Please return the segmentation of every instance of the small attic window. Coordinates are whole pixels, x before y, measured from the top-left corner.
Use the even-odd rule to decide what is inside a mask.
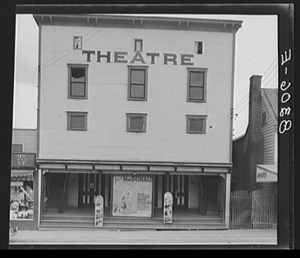
[[[135,39],[134,44],[134,51],[137,52],[142,52],[143,50],[143,40],[141,39]]]
[[[195,54],[203,54],[203,42],[201,41],[195,41]]]
[[[81,50],[82,48],[82,37],[80,36],[74,36],[73,39],[73,48],[74,50],[77,49]]]

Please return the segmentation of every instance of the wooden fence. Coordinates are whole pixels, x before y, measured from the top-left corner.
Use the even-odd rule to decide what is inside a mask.
[[[232,193],[231,192],[230,214],[230,229],[246,229],[253,228],[257,229],[266,228],[273,228],[276,223],[277,218],[276,213],[276,200],[274,195],[269,193],[263,190],[257,190],[250,192],[240,190]]]

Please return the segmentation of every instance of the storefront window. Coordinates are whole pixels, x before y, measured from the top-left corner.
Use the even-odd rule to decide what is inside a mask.
[[[11,191],[10,212],[10,217],[12,220],[17,219],[33,219],[33,205],[34,201],[33,186],[33,181],[12,181],[11,184]]]

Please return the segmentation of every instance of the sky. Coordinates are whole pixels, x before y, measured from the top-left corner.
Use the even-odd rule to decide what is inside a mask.
[[[243,21],[242,28],[237,32],[236,39],[235,81],[234,92],[234,119],[233,117],[234,127],[233,138],[240,137],[245,133],[248,123],[249,86],[251,75],[262,75],[262,88],[278,88],[277,63],[278,56],[277,23],[277,15],[176,15],[176,17],[206,18],[219,19],[239,20]],[[15,56],[14,98],[13,113],[13,128],[36,128],[37,124],[37,94],[38,72],[38,27],[34,20],[32,15],[16,15]]]

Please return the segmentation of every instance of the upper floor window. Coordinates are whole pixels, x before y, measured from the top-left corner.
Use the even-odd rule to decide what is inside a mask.
[[[148,67],[136,66],[130,66],[128,67],[129,71],[129,75],[128,92],[128,100],[147,100],[147,83],[148,71]]]
[[[187,133],[202,134],[206,133],[206,116],[192,115],[187,115]]]
[[[207,69],[201,68],[188,68],[188,94],[187,101],[190,102],[205,102],[206,100],[206,83]]]
[[[12,144],[12,152],[15,153],[19,153],[23,152],[23,144]]]
[[[267,122],[267,115],[266,111],[263,111],[262,114],[262,119],[261,117],[262,121],[261,119],[261,125],[264,126]]]
[[[73,130],[82,131],[86,131],[87,129],[87,112],[67,112],[67,130]]]
[[[143,40],[141,39],[135,39],[134,42],[134,51],[137,52],[142,52],[143,50]]]
[[[128,113],[126,114],[127,118],[127,132],[146,132],[146,122],[147,114],[143,114],[139,113],[138,114],[134,113]]]
[[[69,82],[68,93],[68,97],[71,98],[82,99],[86,99],[87,97],[87,74],[88,66],[86,65],[68,65]]]
[[[203,42],[201,41],[195,41],[195,54],[203,54]]]

